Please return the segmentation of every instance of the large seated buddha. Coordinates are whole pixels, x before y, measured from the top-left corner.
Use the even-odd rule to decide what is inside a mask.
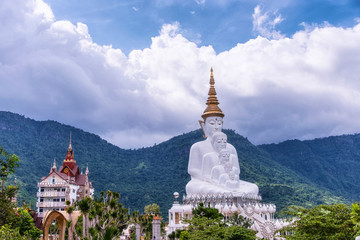
[[[227,142],[226,134],[222,133],[223,122],[224,114],[218,106],[219,103],[216,96],[216,92],[214,86],[215,83],[213,75],[213,70],[211,69],[209,96],[207,102],[207,107],[202,115],[203,121],[199,121],[204,133],[205,140],[193,144],[190,150],[188,168],[188,172],[191,176],[191,179],[186,186],[186,195],[211,194],[215,194],[232,193],[233,196],[241,196],[245,194],[252,194],[257,195],[259,190],[257,185],[239,179],[240,170],[238,158],[236,150],[233,145]]]

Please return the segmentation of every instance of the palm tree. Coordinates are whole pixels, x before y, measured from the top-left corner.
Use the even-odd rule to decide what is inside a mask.
[[[82,200],[78,202],[77,201],[77,205],[83,216],[83,237],[89,237],[89,214],[92,200],[91,198],[87,196]]]
[[[70,221],[69,219],[68,224],[69,232],[68,230],[69,235],[69,239],[73,240],[73,238],[77,239],[77,234],[76,232],[74,223],[72,219],[72,214],[75,208],[74,206],[70,206],[70,202],[68,199],[66,202],[66,205],[68,205],[67,210],[66,210],[69,215]]]

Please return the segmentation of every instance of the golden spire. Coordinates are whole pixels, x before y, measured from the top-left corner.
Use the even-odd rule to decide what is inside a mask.
[[[65,157],[64,161],[71,161],[75,162],[74,158],[74,154],[73,152],[71,140],[72,140],[71,137],[72,139],[72,134],[70,131],[70,139],[69,146],[67,151],[66,158]]]
[[[72,149],[71,141],[72,133],[70,130],[70,138],[69,149]]]
[[[213,70],[211,67],[210,84],[210,88],[208,94],[209,96],[206,103],[208,105],[203,114],[202,113],[202,118],[205,120],[207,117],[214,116],[224,117],[224,113],[222,111],[218,106],[219,103],[216,96],[216,91],[214,86],[215,82],[213,74]]]

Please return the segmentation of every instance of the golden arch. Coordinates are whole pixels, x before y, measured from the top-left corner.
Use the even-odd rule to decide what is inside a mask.
[[[61,211],[54,210],[46,212],[46,213],[43,220],[43,239],[45,240],[49,240],[49,228],[51,223],[55,220],[57,221],[59,232],[59,240],[64,240],[65,236],[66,222],[70,220],[70,216],[69,215],[66,211]],[[71,213],[71,218],[74,224],[75,226],[76,224],[78,219],[81,214],[81,212],[79,211],[75,211]],[[71,231],[71,229],[68,230]]]

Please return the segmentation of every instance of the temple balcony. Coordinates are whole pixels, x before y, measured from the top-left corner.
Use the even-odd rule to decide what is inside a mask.
[[[66,187],[67,185],[67,183],[66,182],[60,183],[52,183],[44,182],[40,182],[36,185],[39,187]]]
[[[37,192],[37,197],[64,197],[66,196],[66,192],[50,191],[46,191],[44,192]]]
[[[50,207],[65,208],[66,206],[65,202],[37,202],[36,205],[36,207]]]

